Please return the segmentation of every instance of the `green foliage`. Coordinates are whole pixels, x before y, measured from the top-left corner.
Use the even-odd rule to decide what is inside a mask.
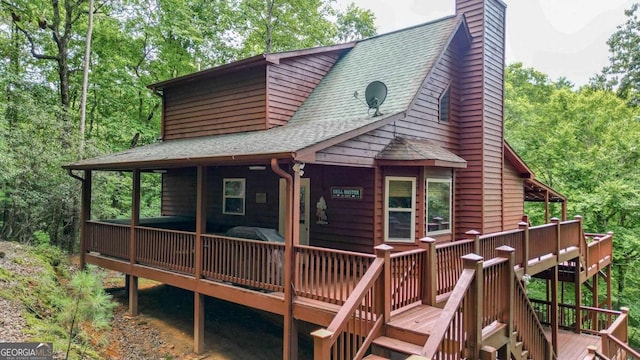
[[[614,231],[614,303],[616,307],[628,305],[631,309],[631,323],[637,325],[640,311],[638,286],[640,281],[638,250],[640,246],[640,170],[638,162],[640,154],[637,140],[640,136],[640,109],[632,106],[609,90],[596,90],[586,87],[575,90],[566,84],[551,81],[546,75],[531,69],[523,68],[521,64],[513,64],[506,68],[505,107],[505,138],[519,153],[540,179],[568,197],[568,213],[582,215],[585,231],[603,234],[609,231]],[[538,208],[531,213],[536,222],[540,222],[543,212]],[[638,343],[640,339],[636,338],[633,343]],[[527,206],[527,211],[534,209]]]

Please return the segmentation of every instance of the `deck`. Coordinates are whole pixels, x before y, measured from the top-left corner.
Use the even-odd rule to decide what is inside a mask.
[[[424,238],[417,249],[395,253],[387,246],[379,247],[375,255],[297,245],[288,251],[284,244],[234,238],[220,235],[110,222],[89,221],[85,223],[83,261],[133,276],[147,278],[198,293],[285,316],[289,308],[295,319],[330,328],[343,316],[339,344],[353,342],[359,346],[367,346],[384,325],[387,333],[408,341],[419,348],[441,324],[441,308],[449,306],[450,296],[461,302],[448,311],[449,316],[477,300],[484,304],[481,310],[483,332],[504,321],[505,306],[510,306],[503,290],[515,276],[535,273],[577,258],[585,259],[581,280],[611,263],[612,235],[584,238],[580,220],[576,219],[486,235],[472,234],[468,239],[442,244]],[[462,300],[479,294],[468,287],[463,294],[454,296],[467,265],[463,255],[479,252],[478,261],[486,260],[477,274],[484,283],[482,297],[463,305]],[[288,307],[284,282],[288,270],[291,275],[293,296]],[[590,340],[589,344],[600,337],[576,334]],[[571,333],[564,333],[558,340],[560,345]],[[574,341],[570,345],[587,350],[581,343]],[[449,343],[461,345],[464,341],[456,340]],[[358,340],[349,340],[354,334]],[[566,359],[578,359],[572,355]]]
[[[581,333],[577,333],[566,330],[559,330],[558,337],[559,350],[557,356],[558,359],[584,359],[587,355],[587,350],[589,346],[595,346],[599,352],[601,349],[601,340],[600,336]],[[551,330],[546,327],[545,332],[548,338],[551,338]]]

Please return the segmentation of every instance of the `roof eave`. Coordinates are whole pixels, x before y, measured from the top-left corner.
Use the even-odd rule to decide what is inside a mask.
[[[179,158],[163,160],[139,161],[121,162],[117,163],[89,164],[76,163],[63,166],[64,169],[71,170],[100,170],[111,171],[141,169],[150,169],[184,167],[188,167],[202,165],[241,165],[262,162],[268,163],[272,159],[293,159],[295,155],[293,152],[281,152],[279,153],[251,154],[245,155],[232,155],[189,158]]]
[[[375,163],[378,166],[408,166],[431,167],[456,168],[467,168],[467,163],[448,161],[444,160],[432,159],[410,160],[400,160],[380,159],[376,159]]]

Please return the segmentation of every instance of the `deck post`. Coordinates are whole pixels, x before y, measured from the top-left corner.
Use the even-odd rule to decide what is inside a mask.
[[[429,237],[420,239],[420,246],[426,249],[426,263],[423,269],[423,287],[422,302],[426,305],[435,306],[437,294],[437,267],[436,244],[436,240]]]
[[[612,262],[610,262],[608,266],[607,264],[606,270],[607,280],[606,278],[607,286],[607,297],[606,301],[607,303],[607,307],[610,311],[612,308],[612,303],[611,296],[612,284],[611,280],[612,274]],[[611,237],[611,241],[613,245],[613,237],[614,233],[613,232],[608,232],[607,234]]]
[[[550,320],[551,324],[552,346],[555,353],[557,354],[559,353],[558,340],[558,326],[559,328],[558,319],[558,265],[556,265],[550,270],[552,271],[551,278],[551,309]]]
[[[466,232],[465,233],[465,234],[474,240],[474,253],[480,255],[480,237],[481,233],[478,231],[474,230],[470,230]]]
[[[528,274],[528,265],[530,250],[530,248],[529,224],[523,221],[518,224],[519,229],[523,230],[524,244],[523,253],[524,251],[524,264],[522,264],[524,270],[524,274]]]
[[[334,333],[326,329],[319,329],[311,333],[314,339],[314,360],[331,360],[331,338]]]
[[[205,311],[204,304],[205,302],[204,295],[196,292],[194,294],[194,345],[194,353],[199,354],[204,351],[204,317]]]
[[[550,218],[549,199],[549,192],[547,189],[545,192],[545,223],[549,223]]]
[[[466,303],[466,309],[463,310],[466,314],[466,323],[468,338],[468,358],[475,359],[480,359],[480,351],[482,344],[482,338],[483,298],[484,300],[483,285],[484,280],[483,271],[483,257],[472,253],[462,257],[464,269],[471,269],[475,270],[475,276],[469,290],[471,295]]]
[[[87,261],[85,260],[87,249],[87,228],[86,223],[91,220],[91,209],[92,187],[92,174],[91,170],[84,170],[84,180],[82,183],[82,208],[81,215],[80,238],[80,269],[84,269]]]
[[[556,262],[559,263],[560,261],[561,239],[562,234],[560,228],[561,228],[560,224],[560,220],[555,217],[551,219],[551,223],[555,224],[556,230],[556,257],[557,255]]]
[[[136,236],[135,232],[136,228],[139,224],[140,200],[140,170],[135,168],[132,172],[132,178],[133,182],[132,187],[132,202],[130,228],[130,246],[129,250],[130,256],[130,265],[132,270],[136,262]],[[138,313],[138,277],[129,274],[129,312],[131,316],[136,316]]]
[[[198,281],[202,278],[202,274],[203,264],[202,265],[203,253],[202,234],[206,232],[206,212],[207,168],[201,165],[197,166],[197,188],[196,211],[196,229],[194,256],[194,278]],[[198,354],[204,352],[204,316],[205,312],[204,305],[204,295],[195,290],[194,295],[194,352]]]
[[[391,306],[391,272],[390,255],[393,248],[386,244],[375,246],[376,257],[384,259],[383,275],[381,279],[378,280],[383,282],[377,288],[379,292],[376,296],[379,304],[383,304],[383,308],[384,324],[390,320]]]
[[[508,290],[503,293],[507,298],[505,303],[508,304],[508,311],[502,313],[509,317],[506,319],[502,319],[503,323],[507,324],[507,333],[509,337],[515,331],[514,321],[515,311],[514,313],[515,305],[515,272],[514,268],[515,264],[515,248],[504,245],[496,248],[497,254],[499,257],[508,259],[507,278],[507,283],[505,284],[503,289]],[[509,353],[511,353],[510,342],[506,345],[509,347]]]

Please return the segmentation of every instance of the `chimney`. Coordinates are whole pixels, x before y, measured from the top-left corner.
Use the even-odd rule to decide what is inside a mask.
[[[456,0],[456,14],[464,14],[473,40],[463,59],[460,77],[459,142],[460,156],[467,160],[467,168],[456,173],[456,209],[462,226],[458,227],[458,236],[462,236],[467,230],[475,230],[485,233],[503,230],[503,130],[505,42],[505,17],[506,5],[500,0]]]

